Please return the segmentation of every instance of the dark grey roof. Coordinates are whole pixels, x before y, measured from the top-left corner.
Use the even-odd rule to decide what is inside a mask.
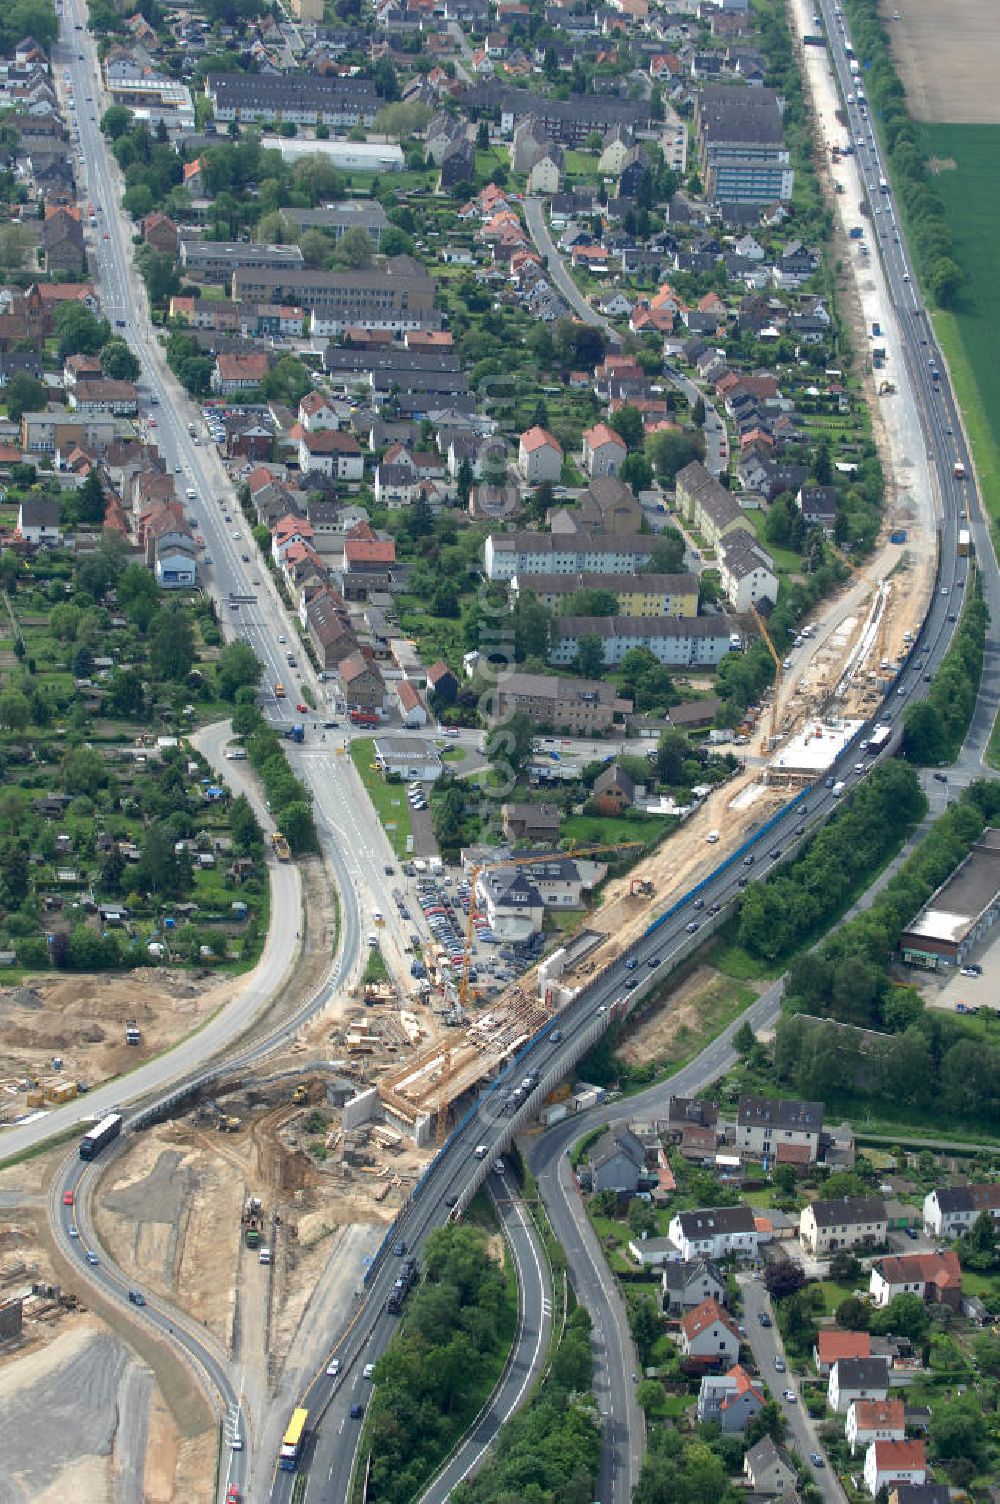
[[[826,1227],[851,1224],[867,1224],[886,1220],[886,1211],[884,1201],[879,1197],[847,1197],[834,1200],[818,1200],[812,1203],[812,1210],[818,1227]]]
[[[837,1369],[838,1384],[839,1388],[869,1390],[888,1387],[889,1377],[889,1359],[885,1357],[839,1359],[833,1366]]]
[[[808,1132],[818,1132],[823,1125],[823,1103],[784,1099],[775,1099],[759,1096],[744,1096],[739,1101],[738,1122],[741,1127],[767,1127]]]
[[[736,143],[742,147],[750,143],[778,145],[783,141],[783,121],[774,91],[755,87],[727,85],[710,85],[703,89],[698,101],[698,115],[701,131],[707,143]]]

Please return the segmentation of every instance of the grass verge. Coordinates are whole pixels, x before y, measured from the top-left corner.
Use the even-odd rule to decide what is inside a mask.
[[[403,783],[388,783],[374,764],[374,739],[360,738],[351,741],[350,755],[396,856],[402,859],[408,855],[407,842],[411,833],[410,812]]]

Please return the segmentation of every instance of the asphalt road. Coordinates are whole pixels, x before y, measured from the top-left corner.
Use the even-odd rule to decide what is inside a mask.
[[[526,224],[535,247],[547,263],[546,272],[564,299],[584,323],[599,329],[612,344],[620,345],[621,337],[611,322],[596,311],[583,295],[568,271],[546,225],[543,198],[524,197],[523,202]]]
[[[815,1425],[802,1402],[798,1380],[787,1369],[780,1374],[775,1368],[775,1357],[785,1361],[784,1352],[777,1326],[763,1327],[759,1320],[760,1313],[770,1314],[770,1304],[763,1282],[741,1275],[740,1280],[747,1336],[761,1380],[770,1388],[772,1396],[782,1409],[788,1428],[786,1444],[799,1452],[807,1477],[821,1492],[827,1504],[844,1504],[845,1495],[834,1470],[825,1465],[818,1467],[811,1460],[812,1456],[824,1457]],[[789,1392],[796,1397],[790,1401],[783,1396]]]
[[[96,76],[91,42],[78,32],[83,61],[70,49],[90,196],[101,212],[97,256],[106,308],[116,327],[133,328],[149,391],[158,397],[163,423],[156,434],[169,463],[180,464],[198,493],[199,522],[212,554],[214,581],[221,594],[250,591],[240,551],[253,549],[242,520],[229,524],[208,498],[220,489],[218,460],[194,442],[171,408],[176,395],[152,349],[140,294],[126,252],[128,228],[114,206],[114,184],[97,128],[97,105],[92,115],[83,101]],[[525,1053],[515,1070],[530,1069],[542,1061],[535,1099],[573,1065],[576,1055],[626,1006],[629,982],[652,979],[648,965],[674,967],[701,941],[688,926],[702,927],[704,914],[717,903],[721,914],[739,898],[739,879],[766,875],[797,838],[827,818],[837,804],[831,789],[818,786],[756,839],[752,871],[732,856],[702,885],[699,897],[706,910],[694,909],[691,895],[568,1006],[560,1020],[562,1041],[538,1040]],[[958,511],[974,488],[953,481],[950,464],[959,457],[971,468],[947,386],[932,381],[918,341],[933,338],[909,279],[903,246],[889,235],[882,241],[887,274],[902,324],[912,320],[906,343],[914,392],[936,464],[943,511],[940,593],[932,601],[920,640],[926,655],[919,673],[908,671],[882,713],[892,724],[909,700],[925,693],[923,672],[933,673],[953,633],[948,617],[955,588]],[[323,1372],[312,1382],[305,1401],[322,1422],[312,1434],[307,1497],[345,1499],[355,1447],[349,1443],[349,1405],[366,1399],[360,1364],[384,1350],[395,1324],[383,1309],[397,1267],[390,1253],[374,1266],[367,1295],[338,1346],[345,1366],[335,1388]],[[451,1196],[464,1203],[483,1167],[475,1146],[485,1144],[488,1160],[508,1141],[513,1121],[496,1107],[498,1093],[493,1093],[455,1133],[422,1184],[420,1195],[403,1214],[397,1233],[416,1249],[425,1232],[446,1217]],[[276,680],[290,678],[277,642],[283,620],[267,588],[241,629]],[[858,751],[849,748],[830,773],[848,783]],[[869,196],[880,194],[877,156],[872,151],[866,168]],[[291,1498],[293,1474],[279,1474],[271,1496]],[[699,1060],[716,1074],[711,1053],[726,1053],[718,1040]],[[553,264],[553,276],[562,292],[577,306]],[[945,440],[949,418],[956,436]],[[526,202],[528,221],[538,210]],[[890,195],[884,201],[895,225]],[[194,1046],[199,1061],[209,1052]],[[641,1110],[633,1098],[629,1111]]]
[[[459,1484],[479,1471],[504,1422],[522,1407],[542,1373],[547,1360],[553,1319],[550,1276],[545,1252],[516,1186],[507,1172],[492,1175],[486,1180],[517,1274],[519,1290],[518,1328],[509,1364],[491,1400],[456,1452],[421,1496],[417,1504],[445,1504]]]

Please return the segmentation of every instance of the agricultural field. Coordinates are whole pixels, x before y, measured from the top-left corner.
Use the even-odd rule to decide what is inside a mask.
[[[1000,291],[995,272],[995,250],[1000,230],[1000,184],[995,173],[1000,144],[1000,127],[993,125],[930,125],[923,129],[928,154],[938,167],[935,182],[955,238],[955,252],[967,280],[953,312],[935,314],[935,324],[955,382],[957,396],[967,425],[986,506],[993,519],[1000,519],[1000,372],[995,355],[1000,337]]]

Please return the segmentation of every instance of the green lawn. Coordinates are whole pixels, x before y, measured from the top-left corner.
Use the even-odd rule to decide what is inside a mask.
[[[563,820],[560,830],[561,839],[570,841],[573,846],[584,845],[638,842],[644,844],[656,841],[677,822],[666,816],[650,816],[641,821],[613,817],[576,815]]]
[[[374,752],[374,740],[367,738],[352,740],[350,751],[351,757],[396,855],[401,858],[407,857],[407,837],[411,834],[410,813],[404,785],[400,783],[387,783],[379,770],[373,766]]]

